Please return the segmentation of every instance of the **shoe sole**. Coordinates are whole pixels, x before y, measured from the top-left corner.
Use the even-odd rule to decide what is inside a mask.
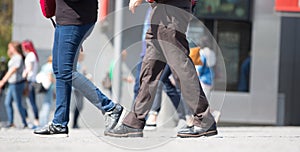
[[[209,131],[199,134],[177,134],[178,137],[185,138],[192,138],[204,136],[209,137],[209,136],[213,136],[218,134],[217,130],[211,130],[213,131]]]
[[[35,134],[35,136],[45,138],[66,138],[70,136],[67,134]]]
[[[144,129],[144,131],[156,131],[157,129],[157,127],[151,126],[145,126]]]
[[[141,132],[137,132],[122,134],[115,134],[107,132],[103,135],[107,136],[116,137],[122,138],[120,137],[143,137],[143,133]]]

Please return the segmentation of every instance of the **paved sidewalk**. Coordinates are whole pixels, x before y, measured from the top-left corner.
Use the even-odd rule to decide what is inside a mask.
[[[176,137],[176,130],[172,129],[160,129],[156,131],[144,133],[145,138],[119,138],[103,137],[103,129],[90,129],[70,130],[70,137],[66,138],[43,138],[33,135],[32,130],[24,129],[26,130],[13,129],[0,131],[0,152],[51,152],[91,152],[95,151],[100,152],[108,152],[133,151],[133,149],[139,149],[145,151],[166,152],[192,152],[196,151],[201,152],[216,152],[220,151],[237,152],[300,152],[300,127],[219,127],[219,135],[211,137],[207,137],[183,139]]]

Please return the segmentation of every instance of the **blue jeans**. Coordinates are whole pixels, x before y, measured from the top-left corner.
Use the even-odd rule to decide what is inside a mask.
[[[32,107],[35,119],[39,119],[38,112],[37,104],[36,103],[36,99],[34,85],[33,87],[34,82],[29,81],[28,83],[29,93],[29,97],[28,95],[30,102],[30,103]]]
[[[44,126],[44,125],[48,124],[49,120],[49,117],[52,105],[53,98],[54,84],[51,84],[51,85],[48,90],[44,93],[44,98],[40,112],[40,126]]]
[[[142,64],[142,59],[144,58],[141,58],[138,62],[136,68],[135,78],[134,91],[134,101],[138,93],[140,86],[140,75]]]
[[[78,57],[78,53],[82,44],[86,37],[88,37],[92,30],[95,24],[86,24],[84,25],[67,25],[65,26],[57,25],[55,30],[55,34],[53,50],[53,69],[56,79],[56,109],[54,115],[53,123],[56,125],[68,126],[67,125],[69,121],[70,106],[70,102],[72,86],[79,91],[93,104],[99,109],[103,111],[109,111],[113,109],[115,105],[112,101],[105,96],[94,84],[83,76],[83,75],[76,71],[76,66]]]
[[[17,104],[18,109],[21,116],[22,122],[24,126],[27,126],[26,119],[26,114],[25,109],[22,104],[22,98],[24,87],[25,82],[19,82],[14,84],[12,83],[8,85],[8,88],[5,100],[5,105],[8,117],[8,120],[9,124],[13,124],[13,117],[14,119],[13,111],[13,107],[12,103],[14,100]]]

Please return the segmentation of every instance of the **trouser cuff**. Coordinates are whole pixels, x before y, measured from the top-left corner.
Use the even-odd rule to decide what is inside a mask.
[[[122,123],[130,127],[138,129],[143,129],[145,125],[145,120],[141,120],[137,118],[137,115],[133,112],[129,112],[124,119]]]

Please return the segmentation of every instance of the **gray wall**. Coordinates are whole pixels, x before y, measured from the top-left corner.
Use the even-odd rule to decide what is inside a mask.
[[[281,35],[282,35],[280,51],[280,61],[279,84],[279,92],[283,95],[283,99],[285,102],[285,125],[300,125],[300,109],[299,111],[300,104],[299,100],[300,96],[299,92],[297,88],[300,84],[300,51],[299,53],[300,47],[300,19],[293,17],[283,17],[282,22]]]
[[[225,100],[222,112],[221,120],[224,122],[256,123],[255,124],[277,124],[277,103],[278,81],[279,54],[280,34],[280,17],[274,11],[274,0],[254,0],[253,11],[252,50],[251,73],[251,77],[250,92],[248,93],[227,92],[225,96]]]

